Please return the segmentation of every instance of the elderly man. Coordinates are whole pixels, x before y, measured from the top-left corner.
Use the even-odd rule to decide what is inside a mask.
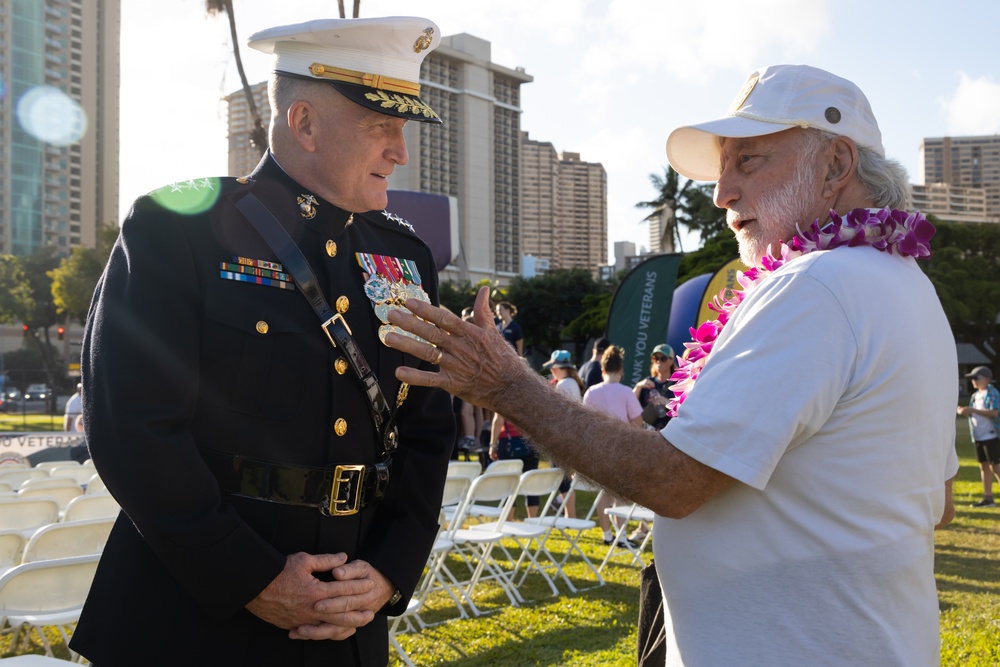
[[[268,29],[251,37],[250,46],[272,54],[270,150],[247,177],[186,181],[141,197],[129,213],[93,300],[83,352],[84,404],[89,445],[101,476],[124,510],[112,532],[71,646],[101,667],[148,665],[386,665],[388,658],[386,615],[402,613],[420,577],[433,541],[454,430],[450,399],[443,391],[411,388],[394,378],[396,367],[421,361],[384,346],[385,311],[398,305],[399,293],[437,302],[437,277],[432,254],[408,223],[385,211],[387,177],[408,159],[402,129],[409,120],[441,122],[419,96],[419,64],[441,36],[435,23],[421,18],[322,20]]]
[[[440,373],[399,368],[400,380],[443,388],[511,417],[544,453],[656,512],[654,552],[665,601],[668,664],[692,666],[745,665],[934,665],[939,661],[938,610],[933,570],[933,528],[951,517],[950,481],[958,467],[954,451],[955,358],[953,338],[933,288],[913,258],[928,255],[933,228],[920,216],[892,210],[906,206],[908,187],[902,167],[885,159],[880,132],[866,97],[852,82],[808,66],[772,66],[751,74],[724,118],[674,130],[667,142],[668,160],[679,173],[698,180],[718,180],[714,202],[725,209],[750,272],[742,278],[747,289],[730,300],[719,322],[703,325],[683,367],[676,416],[661,432],[639,431],[546,392],[544,382],[496,340],[483,292],[476,305],[476,327],[426,305],[414,304],[414,315],[394,314],[390,320],[436,345],[391,335],[387,343],[440,366]]]

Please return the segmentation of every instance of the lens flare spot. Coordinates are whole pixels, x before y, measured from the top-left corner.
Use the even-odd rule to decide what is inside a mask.
[[[16,110],[18,120],[22,128],[29,134],[43,142],[59,146],[65,146],[78,142],[86,132],[87,121],[85,112],[78,103],[59,89],[49,86],[39,86],[31,89],[18,100]]]
[[[220,192],[220,182],[218,178],[212,177],[179,182],[163,187],[150,194],[151,198],[164,208],[176,213],[187,215],[194,215],[199,214],[211,208],[217,200]]]

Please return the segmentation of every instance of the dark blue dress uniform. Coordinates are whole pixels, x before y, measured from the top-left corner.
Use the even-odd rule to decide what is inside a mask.
[[[100,667],[148,665],[385,665],[388,657],[385,614],[343,641],[296,641],[243,608],[282,571],[286,554],[347,552],[349,558],[368,561],[398,586],[403,598],[385,612],[401,614],[417,583],[436,534],[439,506],[455,428],[448,394],[435,389],[411,388],[397,411],[399,442],[384,499],[348,516],[324,516],[317,508],[249,498],[222,490],[213,469],[221,459],[237,467],[241,458],[317,468],[376,462],[375,427],[357,378],[327,338],[306,298],[285,279],[234,278],[233,264],[243,261],[278,270],[280,261],[233,204],[249,190],[272,211],[306,257],[329,301],[344,317],[389,402],[394,405],[401,392],[393,371],[400,365],[433,367],[380,343],[379,320],[363,288],[365,277],[357,253],[410,260],[431,300],[437,304],[437,277],[431,252],[405,223],[377,211],[352,216],[301,187],[268,154],[248,179],[206,179],[173,186],[134,202],[92,302],[83,349],[85,419],[92,456],[104,482],[123,508],[110,537],[71,646]]]

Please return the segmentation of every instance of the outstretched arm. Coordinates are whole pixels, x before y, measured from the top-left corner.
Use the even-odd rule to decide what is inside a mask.
[[[466,322],[445,310],[415,301],[406,302],[413,315],[394,310],[389,321],[429,341],[432,345],[391,333],[385,340],[388,345],[428,361],[437,359],[439,349],[442,353],[438,373],[400,367],[396,377],[411,384],[439,387],[468,401],[500,413],[523,429],[531,441],[561,466],[578,471],[618,495],[639,503],[663,516],[679,518],[689,514],[723,490],[736,483],[734,479],[699,462],[675,448],[657,432],[644,431],[553,391],[496,332],[488,306],[488,291],[485,287],[477,296],[473,323]],[[582,440],[579,433],[589,434]]]

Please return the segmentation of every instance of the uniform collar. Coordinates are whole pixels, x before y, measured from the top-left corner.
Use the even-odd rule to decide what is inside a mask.
[[[279,202],[299,212],[295,218],[308,228],[318,231],[323,234],[333,236],[339,235],[353,219],[353,214],[331,203],[307,189],[290,176],[275,159],[272,153],[268,150],[249,178],[253,180],[264,179],[275,181],[288,191],[288,202]],[[312,213],[313,217],[307,217],[302,213]]]

